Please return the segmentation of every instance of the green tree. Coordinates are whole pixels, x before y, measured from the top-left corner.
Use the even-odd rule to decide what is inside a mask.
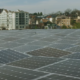
[[[39,15],[37,13],[33,13],[35,15]]]
[[[80,29],[80,23],[73,23],[73,27],[71,28],[76,29]]]
[[[41,11],[40,13],[41,17],[43,14]]]
[[[2,30],[6,30],[6,28],[3,22],[1,25]]]
[[[68,26],[64,25],[63,24],[62,29],[67,29],[67,27]]]
[[[58,11],[55,13],[58,17],[58,15],[62,15],[62,12],[60,11]]]
[[[66,9],[65,12],[64,12],[66,16],[69,16],[70,15],[72,10],[70,9]]]
[[[77,30],[78,29],[80,29],[80,23],[76,23]]]
[[[71,25],[75,25],[76,23],[76,21],[75,20],[71,20]]]
[[[71,17],[74,18],[76,18],[78,15],[79,10],[75,9],[71,12]]]
[[[35,25],[35,29],[38,29],[37,25],[36,27]]]

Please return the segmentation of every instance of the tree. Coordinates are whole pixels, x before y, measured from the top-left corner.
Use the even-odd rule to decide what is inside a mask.
[[[2,30],[6,30],[4,23],[2,23],[1,28]]]
[[[71,9],[66,9],[64,13],[65,13],[66,16],[70,16],[70,15],[72,11]]]
[[[74,18],[76,18],[78,15],[79,10],[75,9],[71,12],[71,17]]]
[[[40,13],[41,17],[43,14],[41,11]]]
[[[62,15],[62,12],[60,11],[58,11],[54,14],[58,15]]]
[[[73,26],[72,29],[77,29],[77,27],[75,26]]]
[[[67,27],[68,26],[64,25],[63,24],[62,29],[67,29]]]
[[[78,23],[74,20],[71,20],[71,24],[73,27],[71,28],[76,29],[80,29],[80,23]]]
[[[35,15],[39,15],[37,13],[33,13]]]
[[[80,23],[76,23],[75,26],[78,28],[76,29],[80,29]]]
[[[39,16],[42,16],[44,14],[42,12],[38,12],[37,14],[36,12],[32,14]]]
[[[37,25],[36,27],[35,25],[35,29],[38,29]]]
[[[71,25],[77,24],[76,23],[76,21],[75,20],[71,20]]]
[[[45,25],[49,25],[47,24],[51,25],[53,23],[49,21],[48,21],[43,24]]]
[[[2,27],[2,30],[6,30],[6,28],[4,27]]]

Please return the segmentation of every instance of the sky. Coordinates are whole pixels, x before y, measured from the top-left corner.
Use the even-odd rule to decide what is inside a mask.
[[[73,9],[71,10],[76,9],[80,10],[80,0],[0,0],[0,8],[8,9],[9,10],[16,11],[18,9],[26,11],[30,13],[38,12],[42,12],[46,14],[55,12],[60,11],[65,11],[67,9]]]

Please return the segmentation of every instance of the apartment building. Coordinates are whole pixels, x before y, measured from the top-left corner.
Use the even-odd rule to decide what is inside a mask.
[[[64,16],[60,16],[56,18],[56,24],[59,26],[63,26],[64,25],[68,27],[72,26],[71,25],[71,18],[69,17]]]
[[[9,11],[5,9],[3,9],[3,10],[0,14],[0,29],[4,28],[3,27],[9,30],[16,29],[26,29],[29,25],[29,13],[21,10],[13,11]]]

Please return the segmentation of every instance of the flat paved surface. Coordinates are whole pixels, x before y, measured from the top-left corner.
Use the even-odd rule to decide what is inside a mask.
[[[76,29],[57,29],[41,30],[33,29],[31,30],[8,30],[0,31],[0,80],[80,80],[80,30]]]

